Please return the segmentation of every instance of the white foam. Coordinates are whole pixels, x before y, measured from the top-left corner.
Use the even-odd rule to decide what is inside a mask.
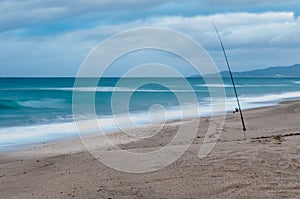
[[[207,91],[200,90],[196,90],[176,89],[169,89],[171,90],[165,89],[137,89],[122,87],[111,87],[107,86],[103,87],[102,86],[100,87],[68,87],[54,88],[56,87],[50,88],[16,88],[4,89],[0,89],[1,90],[27,90],[25,91],[38,90],[57,91],[67,91],[74,92],[72,91],[83,92],[205,92]]]
[[[147,111],[143,112],[131,113],[129,118],[127,114],[120,114],[113,117],[105,117],[97,118],[96,122],[100,125],[96,125],[95,120],[90,116],[77,116],[77,119],[85,119],[79,121],[80,127],[84,127],[80,134],[88,134],[103,131],[105,133],[121,129],[125,129],[139,127],[145,125],[167,121],[176,119],[180,119],[199,116],[199,114],[204,115],[211,112],[210,106],[205,106],[201,108],[196,105],[187,105],[181,109],[178,107],[174,107],[167,109],[163,109],[160,111],[149,112]],[[66,122],[64,123],[56,123],[30,126],[8,127],[0,129],[0,147],[11,145],[17,145],[30,144],[60,139],[60,138],[73,137],[77,135],[77,130],[74,122]]]
[[[102,125],[100,130],[100,126],[95,126],[95,120],[93,120],[91,115],[76,116],[80,123],[84,128],[82,133],[87,134],[97,132],[99,132],[102,128],[103,132],[109,132],[121,128],[116,123],[116,119],[122,128],[128,128],[160,122],[169,120],[191,118],[201,116],[206,116],[211,114],[213,110],[210,98],[205,98],[205,102],[202,105],[188,104],[183,107],[173,107],[166,109],[165,108],[163,113],[157,112],[151,114],[147,111],[135,113],[131,113],[129,119],[127,114],[120,114],[115,116],[115,118],[111,117],[105,117],[97,118],[97,123]],[[32,144],[35,143],[56,140],[60,138],[73,137],[77,135],[77,130],[74,122],[67,122],[63,123],[56,123],[39,125],[29,126],[12,127],[0,128],[0,147],[12,145]],[[300,98],[300,92],[285,92],[285,93],[256,96],[240,96],[241,104],[243,109],[265,106],[275,104],[276,102],[289,99]],[[234,109],[236,105],[235,98],[226,98],[225,110],[230,111]],[[220,110],[215,110],[214,114],[222,113],[223,109],[222,102],[225,99],[214,99],[216,103],[220,103]]]
[[[76,87],[72,88],[48,88],[48,90],[53,90],[51,89],[57,90],[68,91],[87,92],[205,92],[207,91],[199,90],[195,90],[177,89],[170,89],[172,90],[164,89],[137,89],[122,87]]]
[[[224,87],[224,88],[228,87],[232,87],[232,85],[228,84],[195,84],[195,86],[202,87],[222,87],[220,88]]]
[[[275,102],[282,101],[287,99],[300,98],[300,92],[284,92],[286,93],[275,94],[271,94],[259,96],[241,96],[241,101],[249,103],[256,103],[271,102]]]
[[[65,100],[63,99],[45,98],[41,98],[43,99],[35,100],[19,101],[18,103],[20,106],[34,108],[63,108],[65,105]]]
[[[282,84],[242,84],[238,85],[235,85],[235,87],[263,87],[279,87],[288,86],[290,85]],[[203,87],[209,87],[226,88],[230,88],[234,86],[231,84],[197,84],[194,86]]]

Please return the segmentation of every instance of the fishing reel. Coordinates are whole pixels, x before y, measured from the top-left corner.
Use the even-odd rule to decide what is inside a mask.
[[[238,108],[234,108],[236,109],[232,112],[235,113],[239,112],[239,109]]]

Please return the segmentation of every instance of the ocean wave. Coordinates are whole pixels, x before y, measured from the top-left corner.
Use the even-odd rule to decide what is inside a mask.
[[[300,98],[300,92],[296,91],[298,92],[290,92],[278,93],[262,95],[252,95],[246,96],[248,95],[243,95],[239,96],[239,100],[241,101],[242,105],[247,105],[245,106],[253,108],[256,106],[251,105],[250,107],[249,104],[257,103],[255,104],[271,103],[275,103],[291,99],[296,99]],[[228,97],[225,101],[226,101],[227,105],[231,105],[230,104],[234,105],[236,102],[236,98],[232,97]],[[211,100],[211,98],[207,97],[203,99],[205,100],[203,101],[210,102]],[[221,99],[218,100],[221,101]],[[258,106],[260,105],[255,105]]]
[[[9,146],[13,145],[17,146],[27,144],[31,144],[56,140],[62,138],[73,137],[78,135],[77,130],[78,125],[85,128],[81,129],[80,135],[89,134],[99,132],[109,133],[109,132],[129,129],[162,122],[170,120],[187,118],[190,117],[194,117],[211,112],[211,107],[207,106],[200,108],[196,105],[187,105],[184,107],[173,107],[165,109],[155,109],[144,111],[127,114],[120,114],[113,116],[98,116],[94,119],[91,115],[75,116],[77,123],[71,122],[67,122],[44,124],[39,124],[28,126],[8,127],[0,128],[0,149]]]
[[[239,96],[240,101],[244,104],[248,104],[255,103],[259,104],[260,103],[267,103],[271,102],[274,103],[291,99],[296,99],[300,98],[300,92],[285,92],[281,93],[278,93],[262,95],[243,95]],[[232,102],[234,103],[236,100],[237,99],[233,97],[229,97],[226,99],[227,103]],[[204,98],[205,101],[209,101],[212,99],[208,98]]]
[[[141,88],[135,89],[131,88],[119,87],[78,87],[76,88],[61,88],[60,90],[70,91],[89,92],[205,92],[207,91],[199,90],[180,89],[173,89],[175,88],[169,89],[139,89]]]
[[[228,87],[232,87],[232,85],[228,84],[196,84],[193,86],[202,87],[224,87],[224,88]]]
[[[0,99],[0,109],[18,109],[20,106],[18,102],[14,100],[6,99]]]
[[[100,86],[96,87],[55,87],[33,88],[4,88],[0,89],[2,91],[52,91],[81,92],[206,92],[206,91],[199,89],[180,89],[176,88],[164,89],[154,89],[136,88],[138,89],[127,87],[123,87],[103,86]],[[288,84],[237,84],[236,87],[278,87],[289,86]],[[190,86],[204,88],[214,87],[219,88],[229,88],[233,87],[232,84],[215,84],[211,83],[213,84],[196,84]],[[297,81],[293,82],[297,84]]]
[[[239,96],[239,98],[241,105],[243,109],[247,109],[261,107],[273,105],[277,104],[279,102],[283,101],[296,99],[300,99],[300,92],[285,92],[283,93],[278,93],[262,95],[243,95]],[[234,97],[228,97],[225,99],[225,103],[226,111],[229,110],[229,111],[233,109],[233,108],[237,106],[236,98]],[[205,104],[210,104],[212,100],[211,98],[207,97],[202,99],[207,103]],[[216,102],[224,102],[224,99],[218,98],[213,100]]]
[[[65,100],[63,99],[44,98],[43,98],[42,99],[34,100],[22,100],[4,99],[0,99],[0,109],[11,109],[30,108],[53,108],[61,108],[65,106]]]
[[[270,87],[279,87],[288,86],[290,85],[282,84],[242,84],[238,85],[235,85],[235,87],[267,87],[265,86]],[[197,84],[194,86],[203,87],[217,87],[220,88],[218,87],[230,88],[234,86],[231,84]]]
[[[291,99],[300,98],[300,92],[283,92],[285,93],[275,94],[270,94],[258,96],[241,96],[241,101],[246,102],[257,103],[270,102],[274,102],[283,101],[289,99]]]
[[[71,88],[60,88],[57,90],[70,91],[87,92],[169,92],[171,91],[166,89],[164,90],[146,89],[137,89],[122,87],[75,87]]]
[[[121,114],[113,116],[97,116],[98,125],[95,126],[95,122],[92,115],[73,116],[84,128],[82,134],[88,134],[102,131],[106,133],[113,131],[119,130],[121,125],[122,129],[162,122],[169,120],[182,119],[212,115],[213,109],[215,114],[222,113],[225,111],[230,111],[234,109],[236,105],[235,98],[231,97],[230,98],[215,100],[214,102],[219,103],[222,105],[220,110],[214,110],[212,106],[210,98],[206,98],[199,104],[188,104],[182,107],[170,107],[153,112],[147,110],[139,112],[130,113],[130,118],[128,118],[128,114]],[[65,118],[61,118],[61,123],[37,124],[29,126],[9,127],[0,128],[0,149],[10,145],[16,145],[31,144],[56,140],[62,138],[73,137],[77,135],[77,129],[74,122],[67,121]],[[286,92],[284,93],[253,96],[240,96],[241,104],[243,109],[259,107],[275,104],[277,102],[289,99],[300,98],[300,92]],[[14,107],[16,102],[7,100],[9,101],[1,100],[0,105],[7,107]],[[36,107],[44,106],[44,104],[28,101],[24,105]],[[54,99],[53,103],[57,105],[62,104],[62,101]],[[49,99],[42,99],[45,100],[49,103]],[[21,106],[18,102],[17,106]],[[116,123],[118,120],[118,126]]]
[[[296,84],[300,84],[300,81],[292,81],[292,83]]]
[[[180,89],[139,89],[141,88],[136,89],[123,87],[63,87],[61,88],[18,88],[4,89],[0,89],[1,90],[15,90],[30,91],[34,90],[57,91],[63,91],[74,92],[72,91],[81,92],[205,92],[207,91],[200,90],[194,89],[196,90]]]
[[[112,116],[96,116],[96,118],[91,115],[85,115],[73,116],[78,123],[68,122],[63,118],[60,123],[40,124],[29,126],[10,127],[0,128],[0,149],[13,145],[18,146],[26,144],[32,144],[56,140],[63,138],[74,137],[78,135],[77,130],[78,125],[82,126],[80,135],[95,133],[99,132],[110,133],[110,132],[129,129],[157,123],[161,123],[172,120],[178,120],[206,116],[210,116],[212,113],[217,114],[222,114],[226,111],[231,111],[235,105],[235,100],[227,100],[224,104],[224,99],[220,99],[217,103],[221,103],[221,105],[214,108],[210,102],[207,102],[199,104],[186,104],[182,106],[177,106],[159,109],[153,109],[127,114],[120,114]],[[253,107],[258,105],[252,105]]]

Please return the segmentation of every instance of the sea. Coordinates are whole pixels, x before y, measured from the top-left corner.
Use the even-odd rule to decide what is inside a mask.
[[[185,78],[190,85],[190,89],[186,89],[178,78],[149,78],[145,81],[145,78],[129,78],[123,79],[122,87],[118,83],[121,78],[101,78],[96,86],[90,87],[88,81],[95,82],[94,78],[85,78],[86,85],[74,87],[75,78],[0,78],[0,152],[12,151],[35,144],[71,138],[78,136],[74,121],[87,121],[95,119],[102,120],[102,131],[108,133],[119,129],[114,119],[117,115],[130,116],[130,121],[137,125],[144,125],[177,119],[183,119],[181,113],[184,108],[191,110],[184,117],[199,117],[212,115],[212,102],[209,88],[221,88],[225,90],[226,111],[232,112],[237,106],[231,79],[224,78],[222,83],[213,83],[207,84],[203,78]],[[235,78],[236,87],[241,103],[242,109],[247,109],[273,105],[283,101],[300,99],[300,79],[294,78]],[[88,102],[84,100],[74,102],[74,95],[75,91],[77,96],[86,96],[93,93],[94,113],[84,111],[74,114],[74,107],[85,107]],[[187,96],[191,93],[196,96],[197,103],[185,99],[184,105],[180,101],[176,93]],[[163,117],[155,115],[153,110],[164,111]],[[87,129],[86,134],[97,132],[98,129]],[[140,82],[147,82],[137,88],[133,85]],[[116,103],[111,102],[115,94],[118,99]],[[121,100],[126,97],[130,96],[129,100]]]

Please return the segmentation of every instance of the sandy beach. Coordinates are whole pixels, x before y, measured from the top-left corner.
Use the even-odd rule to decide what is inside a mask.
[[[160,170],[142,174],[132,174],[118,171],[105,166],[86,151],[79,139],[75,139],[38,145],[22,151],[0,154],[0,186],[1,198],[299,198],[300,190],[300,101],[290,101],[274,106],[248,110],[244,112],[247,126],[247,140],[243,140],[239,114],[229,113],[226,117],[226,121],[221,133],[221,137],[209,155],[202,159],[199,158],[199,151],[209,124],[209,118],[200,118],[200,124],[197,135],[189,149],[174,163]],[[151,138],[139,139],[131,139],[124,137],[117,132],[109,136],[124,149],[134,151],[154,150],[167,144],[173,136],[181,122],[175,121],[166,124],[160,133]],[[150,132],[155,127],[152,126],[137,130],[145,133]],[[104,141],[100,147],[98,142],[95,142],[93,148],[106,147]],[[186,123],[199,121],[199,119],[189,119]],[[95,140],[94,136],[89,136],[85,139]]]

